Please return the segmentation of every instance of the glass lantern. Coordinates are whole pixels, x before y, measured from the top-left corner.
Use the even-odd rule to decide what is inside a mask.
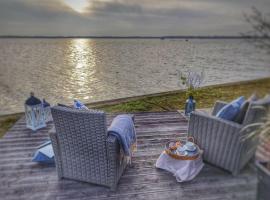
[[[25,105],[25,110],[26,124],[27,128],[29,128],[35,131],[41,128],[46,127],[46,124],[44,116],[44,110],[42,102],[37,98],[34,95],[34,93],[31,93],[29,98],[26,100]]]
[[[42,104],[43,104],[44,114],[45,122],[48,122],[53,121],[51,113],[51,108],[49,103],[47,102],[46,101],[44,98]]]

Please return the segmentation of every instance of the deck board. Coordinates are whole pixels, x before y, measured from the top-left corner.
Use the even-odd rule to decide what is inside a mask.
[[[207,163],[203,169],[195,179],[186,183],[177,183],[175,179],[170,173],[155,168],[154,165],[166,142],[173,139],[185,137],[187,132],[187,122],[178,112],[158,112],[156,113],[135,113],[135,126],[137,131],[138,143],[138,151],[135,153],[132,166],[127,168],[120,180],[117,191],[112,192],[107,188],[87,183],[78,182],[64,179],[59,181],[57,178],[55,167],[41,165],[31,162],[32,155],[38,145],[49,139],[48,135],[48,131],[53,125],[52,123],[48,124],[46,128],[33,132],[25,127],[25,121],[22,117],[8,132],[0,141],[0,199],[6,200],[21,199],[93,199],[109,199],[113,200],[118,199],[157,199],[179,199],[183,200],[188,199],[208,200],[231,199],[255,199],[257,178],[253,168],[249,166],[244,169],[242,173],[235,177],[227,172],[208,164]],[[109,124],[115,115],[109,115],[107,120]]]

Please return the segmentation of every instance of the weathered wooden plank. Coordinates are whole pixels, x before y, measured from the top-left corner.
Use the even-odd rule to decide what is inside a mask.
[[[47,168],[42,168],[42,170],[39,169],[41,168],[29,169],[30,168],[22,169],[9,169],[4,171],[0,171],[0,177],[4,178],[9,178],[8,181],[14,176],[14,172],[17,175],[23,175],[28,178],[28,175],[37,175],[41,174],[45,176],[53,175],[54,176],[56,174],[52,173],[52,171],[56,172],[54,167],[45,167]],[[145,165],[144,167],[143,162],[144,164],[143,160],[140,165],[133,163],[131,167],[127,167],[123,176],[131,175],[135,175],[156,174],[160,174],[165,173],[170,174],[170,173],[164,170],[156,169],[154,165],[154,162],[151,166]],[[224,171],[217,168],[209,165],[205,165],[202,172],[205,172],[202,174],[206,175],[210,174],[210,175],[223,173],[224,175]]]
[[[44,188],[31,188],[31,186],[25,187],[21,190],[16,190],[23,195],[19,197],[23,199],[28,196],[23,194],[30,192],[41,193],[47,192],[48,186],[51,192],[50,195],[57,197],[62,196],[68,198],[69,197],[83,198],[87,196],[96,199],[101,199],[117,197],[123,199],[134,197],[139,198],[139,197],[144,198],[149,194],[154,193],[165,192],[168,196],[168,191],[178,192],[179,197],[192,199],[200,197],[225,197],[225,199],[228,199],[238,195],[240,192],[245,193],[247,190],[252,191],[256,190],[254,186],[255,182],[253,180],[249,183],[243,182],[215,182],[211,185],[207,184],[199,185],[194,184],[190,187],[183,184],[171,183],[173,182],[158,184],[160,183],[155,183],[144,185],[137,185],[137,186],[126,184],[125,186],[119,185],[118,191],[114,192],[109,192],[108,189],[103,188],[95,186],[89,187],[89,184],[78,184],[79,188],[72,188],[72,184],[61,187],[59,193],[59,188],[52,186],[56,186],[49,184]],[[159,196],[159,199],[162,199],[166,196]],[[7,192],[4,196],[12,195]],[[39,194],[35,194],[37,195],[31,196],[37,198]],[[214,192],[218,190],[218,195]],[[169,193],[168,197],[172,196]],[[232,197],[231,194],[235,194]]]
[[[124,175],[121,179],[118,189],[116,193],[120,194],[124,192],[121,191],[138,191],[147,189],[147,191],[157,189],[159,190],[171,185],[175,186],[179,186],[174,179],[173,180],[169,174],[160,174],[142,174],[138,176],[136,174],[132,175]],[[6,188],[0,192],[0,194],[7,194],[12,192],[12,190],[19,190],[22,186],[24,189],[24,191],[33,189],[40,192],[44,191],[43,185],[48,183],[52,186],[53,184],[57,189],[57,184],[59,184],[66,189],[71,188],[78,192],[85,191],[86,188],[88,192],[94,192],[97,194],[96,186],[94,187],[90,184],[82,184],[77,182],[66,180],[59,182],[58,181],[55,176],[45,176],[41,177],[36,175],[35,179],[29,178],[27,177],[23,180],[16,182],[16,178],[13,183],[8,184]],[[191,189],[198,188],[213,187],[212,184],[216,185],[218,184],[224,187],[229,185],[248,184],[252,183],[257,180],[247,174],[243,174],[236,178],[232,178],[226,175],[226,173],[212,174],[208,172],[207,174],[203,173],[195,180],[189,183],[182,184],[182,187],[191,188]],[[104,190],[100,190],[100,195],[104,194]],[[210,185],[204,183],[212,183]],[[130,180],[136,180],[131,182]]]
[[[143,170],[139,169],[129,170],[122,176],[118,186],[124,185],[127,183],[136,185],[147,184],[151,183],[158,182],[158,183],[171,181],[174,182],[176,181],[171,174],[163,170],[155,169],[147,169]],[[26,186],[28,185],[32,187],[38,187],[44,183],[41,182],[47,182],[58,184],[58,183],[65,184],[65,181],[58,181],[56,175],[55,169],[50,168],[50,170],[41,173],[30,176],[25,176],[19,179],[19,182],[17,177],[10,177],[6,181],[2,182],[4,184],[3,188],[8,187],[9,189],[13,187],[19,187],[23,185]],[[236,182],[241,182],[245,181],[247,182],[252,180],[257,181],[254,179],[255,173],[251,177],[250,171],[243,172],[240,176],[234,177],[226,172],[222,170],[215,170],[211,167],[209,168],[204,168],[201,174],[194,180],[190,184],[192,187],[192,184],[202,184],[205,182],[216,182],[214,181],[221,182],[227,181]],[[79,182],[72,181],[73,185]],[[3,175],[3,177],[7,177],[7,175]],[[70,184],[70,181],[66,183]],[[39,176],[42,174],[44,176]],[[120,192],[122,191],[118,190]]]

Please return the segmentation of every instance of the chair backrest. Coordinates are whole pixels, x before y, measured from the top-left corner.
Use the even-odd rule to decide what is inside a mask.
[[[59,106],[54,106],[51,110],[57,136],[59,148],[61,154],[62,164],[65,168],[67,174],[73,174],[76,167],[80,173],[84,174],[85,169],[90,171],[85,172],[85,176],[89,176],[98,177],[102,176],[107,177],[106,171],[96,171],[91,172],[90,169],[96,169],[107,168],[106,137],[107,139],[106,115],[104,112],[95,110],[80,110]]]
[[[270,103],[270,96],[268,96],[263,99],[256,101],[255,101],[251,103],[250,104],[244,119],[243,124],[246,125],[263,121],[265,119],[267,112],[268,107],[269,109]]]

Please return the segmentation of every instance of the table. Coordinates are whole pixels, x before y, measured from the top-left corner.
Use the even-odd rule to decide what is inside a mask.
[[[180,182],[189,181],[196,177],[204,166],[204,164],[202,160],[202,151],[201,151],[199,156],[197,159],[193,160],[181,160],[175,159],[170,156],[164,151],[163,151],[156,162],[156,167],[160,169],[163,169],[172,173],[176,178],[177,182]]]

